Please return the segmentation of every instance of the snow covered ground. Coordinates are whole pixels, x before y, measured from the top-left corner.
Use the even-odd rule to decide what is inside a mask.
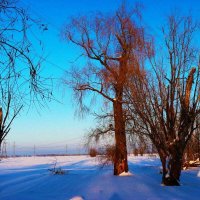
[[[102,169],[98,165],[95,158],[91,158],[87,156],[59,156],[57,157],[23,157],[3,159],[0,163],[0,200],[68,200],[72,198],[76,199],[93,200],[141,200],[146,199],[151,200],[166,199],[195,200],[200,199],[200,177],[198,174],[200,169],[195,169],[184,171],[183,170],[181,180],[182,186],[178,187],[166,187],[161,185],[160,162],[158,158],[138,157],[130,156],[129,159],[130,172],[133,175],[127,176],[123,176],[117,177],[112,175],[112,166],[108,166]],[[57,161],[56,167],[60,167],[67,172],[63,175],[53,175],[48,169],[53,168],[56,161]]]

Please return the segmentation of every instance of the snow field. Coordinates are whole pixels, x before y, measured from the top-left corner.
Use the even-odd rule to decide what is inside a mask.
[[[112,166],[107,166],[102,169],[98,164],[97,159],[86,156],[58,156],[56,157],[20,157],[3,159],[0,163],[0,200],[7,200],[82,200],[147,200],[171,199],[182,200],[199,200],[200,188],[200,172],[198,168],[182,172],[181,180],[182,186],[178,187],[165,187],[161,185],[160,162],[158,158],[140,157],[129,156],[129,173],[123,175],[118,177],[113,176]],[[48,169],[52,169],[55,167],[60,169],[66,173],[63,175],[55,175]]]

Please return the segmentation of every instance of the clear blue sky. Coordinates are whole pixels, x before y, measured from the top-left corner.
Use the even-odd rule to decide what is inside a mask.
[[[59,82],[57,82],[54,89],[56,97],[63,103],[61,104],[54,102],[49,103],[47,108],[40,110],[40,115],[34,108],[27,112],[26,108],[14,122],[11,130],[7,138],[11,148],[15,141],[16,149],[21,147],[21,151],[25,150],[25,146],[31,147],[35,144],[36,146],[45,148],[52,145],[52,147],[62,146],[64,151],[66,143],[70,149],[73,145],[79,146],[86,131],[88,129],[95,126],[95,122],[91,116],[81,120],[74,117],[75,108],[72,102],[72,91],[59,85]],[[63,75],[63,69],[67,69],[71,66],[70,61],[73,61],[77,57],[78,53],[76,47],[72,46],[61,39],[60,34],[62,28],[71,15],[75,16],[81,14],[86,14],[91,11],[111,12],[117,8],[121,1],[117,0],[52,0],[21,0],[23,6],[28,7],[30,14],[39,19],[48,25],[48,31],[46,31],[39,36],[42,40],[45,47],[45,55],[48,55],[47,60],[50,62],[44,63],[44,66],[47,70],[49,74],[56,78],[61,78]],[[145,24],[147,25],[151,34],[158,35],[158,30],[162,23],[162,21],[169,12],[175,8],[179,8],[182,12],[186,13],[192,10],[196,18],[200,18],[200,2],[196,0],[191,1],[187,0],[144,0],[141,1],[144,5],[143,15]],[[127,1],[131,4],[135,2],[134,0]]]

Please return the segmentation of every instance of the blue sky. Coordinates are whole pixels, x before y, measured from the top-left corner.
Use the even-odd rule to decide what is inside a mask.
[[[31,148],[35,145],[42,148],[48,147],[60,147],[64,152],[67,143],[69,149],[70,148],[74,147],[78,148],[87,129],[95,126],[95,122],[92,116],[89,116],[81,120],[74,116],[75,108],[72,102],[72,91],[68,88],[63,88],[60,84],[60,82],[56,82],[54,86],[54,91],[55,95],[61,103],[50,102],[47,107],[39,111],[32,107],[28,112],[26,108],[14,122],[11,130],[7,138],[11,149],[15,141],[16,149],[18,148],[22,151],[29,147]],[[64,41],[60,36],[61,30],[66,22],[69,20],[70,16],[75,16],[81,14],[86,14],[91,11],[111,12],[117,8],[121,1],[119,0],[56,0],[21,0],[21,4],[29,9],[29,13],[36,18],[40,18],[42,22],[48,25],[48,30],[39,35],[45,47],[45,55],[47,55],[48,62],[44,63],[45,70],[52,76],[59,79],[63,76],[63,69],[69,69],[71,62],[76,58],[79,53],[76,47]],[[148,31],[152,34],[159,36],[158,30],[167,14],[175,8],[180,8],[181,12],[188,13],[191,9],[196,18],[199,19],[200,4],[198,0],[189,1],[189,0],[146,0],[141,1],[144,5],[143,15],[145,24],[148,26]],[[136,1],[129,0],[130,5]]]

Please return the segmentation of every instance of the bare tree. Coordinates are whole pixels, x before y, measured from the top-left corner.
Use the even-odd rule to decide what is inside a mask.
[[[38,57],[38,60],[34,54],[34,44],[33,46],[34,37],[30,33],[31,28],[40,25],[29,16],[25,9],[18,5],[18,1],[12,0],[0,0],[0,95],[0,108],[1,112],[0,129],[0,146],[2,141],[8,133],[11,125],[13,121],[23,106],[31,102],[36,103],[40,105],[43,100],[51,97],[50,79],[43,78],[41,74],[41,66],[43,59]]]
[[[0,114],[0,153],[1,151],[1,145],[5,138],[8,134],[9,132],[13,121],[19,113],[23,106],[22,104],[18,104],[19,102],[15,99],[14,99],[12,95],[13,95],[10,88],[7,88],[5,94],[2,90],[1,96],[2,94],[1,98],[0,103],[1,101]],[[4,109],[4,114],[3,112]]]
[[[114,175],[118,175],[124,171],[128,171],[125,125],[125,111],[123,110],[124,98],[124,89],[128,76],[139,67],[139,58],[145,51],[145,47],[146,43],[144,34],[144,30],[138,23],[140,15],[137,7],[132,10],[127,9],[125,5],[122,5],[113,15],[108,15],[99,13],[89,16],[81,16],[73,18],[65,30],[65,35],[68,40],[80,48],[83,54],[82,55],[89,59],[85,67],[80,68],[82,69],[74,68],[70,73],[71,78],[64,82],[72,87],[81,111],[87,110],[83,101],[85,96],[92,97],[97,94],[113,106],[114,122],[113,128],[115,133],[115,148]]]
[[[130,87],[130,91],[127,91],[127,95],[131,104],[128,105],[133,116],[133,126],[135,132],[149,136],[158,151],[162,163],[163,171],[162,182],[166,185],[179,185],[184,151],[193,133],[198,127],[199,125],[196,120],[200,112],[199,101],[199,86],[200,64],[198,60],[198,53],[194,45],[195,34],[198,27],[196,23],[194,23],[191,17],[178,17],[174,15],[169,16],[167,25],[162,29],[164,36],[164,57],[159,60],[157,56],[161,57],[161,51],[155,55],[154,59],[150,59],[153,68],[153,72],[140,73],[140,77],[132,77]]]
[[[198,161],[200,158],[200,131],[200,127],[198,127],[194,132],[192,136],[191,137],[191,138],[186,147],[184,155],[184,166],[188,166],[189,168],[190,164],[190,161]],[[197,119],[197,123],[199,124],[199,119]]]

